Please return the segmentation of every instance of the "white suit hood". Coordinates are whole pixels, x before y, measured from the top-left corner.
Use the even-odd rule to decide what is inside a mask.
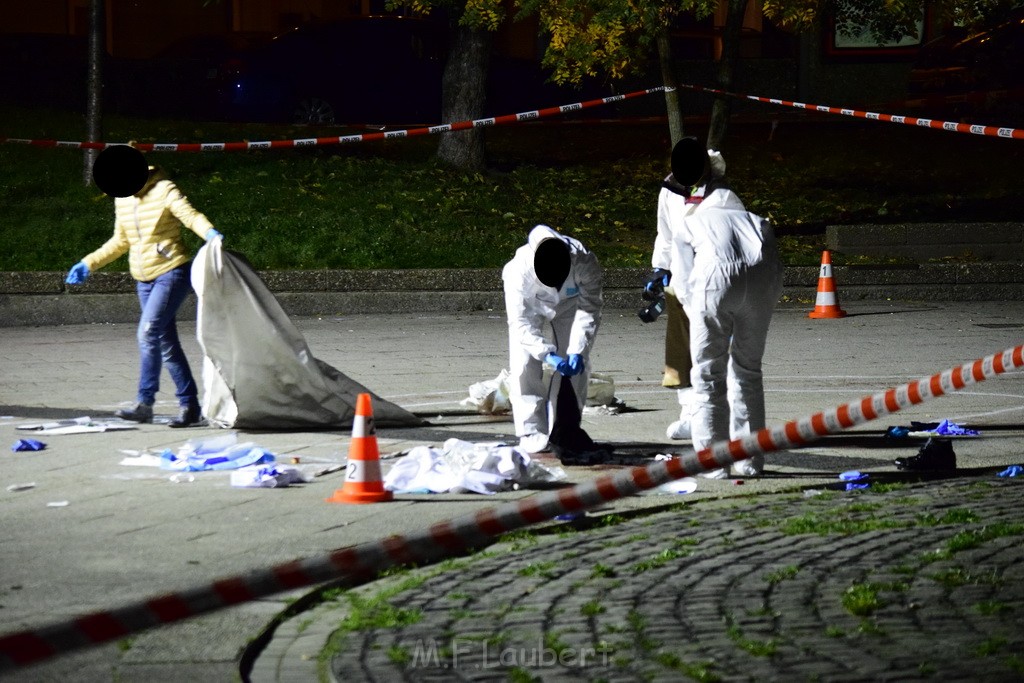
[[[532,357],[539,359],[558,350],[568,354],[584,354],[591,346],[598,326],[603,302],[601,269],[595,256],[576,239],[566,236],[545,225],[538,225],[530,231],[526,244],[517,249],[515,256],[505,266],[502,274],[510,330]],[[571,264],[569,274],[559,290],[539,282],[534,269],[534,255],[539,244],[548,239],[560,239],[569,247]],[[574,318],[569,341],[561,340],[561,349],[543,336],[544,323],[568,315]]]

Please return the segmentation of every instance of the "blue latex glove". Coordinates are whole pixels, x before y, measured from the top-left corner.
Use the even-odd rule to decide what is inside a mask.
[[[210,241],[219,238],[223,239],[223,235],[218,231],[214,228],[210,228],[207,232],[205,236],[205,241],[209,242]]]
[[[574,376],[579,374],[584,371],[585,363],[583,357],[578,354],[570,354],[568,358],[567,363],[571,371],[569,376]]]
[[[84,283],[91,273],[87,265],[83,262],[79,262],[70,269],[65,281],[68,284],[76,285]]]
[[[32,439],[20,439],[12,445],[12,451],[16,452],[23,451],[38,451],[43,450],[47,447],[45,443]]]
[[[567,360],[553,353],[549,353],[545,358],[545,362],[557,371],[564,376],[568,376],[571,371]]]
[[[671,277],[671,272],[661,268],[655,268],[646,280],[644,287],[644,298],[650,300],[659,297],[665,288],[669,284]]]
[[[998,473],[997,476],[1002,477],[1013,477],[1024,474],[1024,466],[1018,465],[1011,465],[1005,470]]]
[[[840,474],[839,479],[846,482],[845,489],[848,491],[861,489],[865,489],[869,487],[869,475],[858,471],[848,471]]]

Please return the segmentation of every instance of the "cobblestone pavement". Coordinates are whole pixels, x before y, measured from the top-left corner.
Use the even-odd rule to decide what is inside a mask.
[[[584,519],[592,528],[557,527],[537,537],[519,536],[476,556],[403,574],[323,604],[280,628],[276,648],[268,648],[252,679],[315,680],[316,645],[330,636],[321,667],[338,681],[675,680],[797,681],[1020,680],[1024,675],[1024,527],[1020,515],[1021,480],[997,478],[992,471],[952,479],[882,483],[863,491],[814,490],[677,504],[666,511],[626,520],[620,515]]]

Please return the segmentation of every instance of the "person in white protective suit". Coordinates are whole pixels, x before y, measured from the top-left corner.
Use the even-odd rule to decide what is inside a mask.
[[[682,266],[672,264],[672,221],[688,216],[697,208],[705,196],[714,190],[729,187],[724,179],[726,167],[722,154],[709,149],[710,173],[708,177],[702,177],[699,185],[682,185],[671,172],[664,180],[658,197],[657,232],[652,255],[652,271],[645,284],[644,298],[652,300],[664,294],[666,323],[664,372],[662,386],[677,389],[677,397],[680,407],[680,418],[672,423],[665,432],[670,439],[691,439],[690,419],[692,414],[693,396],[690,379],[692,364],[689,341],[689,322],[671,282],[672,274]],[[680,154],[685,152],[685,146],[676,146]]]
[[[555,407],[562,379],[568,378],[574,391],[580,413],[585,403],[590,369],[590,354],[600,322],[603,301],[602,272],[596,257],[577,240],[566,236],[545,225],[537,225],[529,234],[526,244],[518,248],[513,258],[504,266],[502,274],[509,333],[510,398],[516,431],[521,448],[531,453],[549,450],[549,436],[556,420]],[[550,382],[544,380],[544,364],[555,369]]]
[[[669,207],[672,230],[672,283],[689,319],[693,385],[692,444],[697,452],[722,439],[738,437],[765,428],[765,404],[762,374],[762,359],[773,310],[782,290],[782,271],[773,230],[767,220],[747,211],[733,191],[720,187],[707,193],[693,211],[684,215],[685,205],[675,203]],[[708,151],[694,138],[681,139],[672,155],[673,174],[681,183],[699,184],[712,173]],[[732,470],[741,477],[761,474],[764,464],[763,455],[736,463]],[[722,469],[705,474],[718,479],[728,475]]]

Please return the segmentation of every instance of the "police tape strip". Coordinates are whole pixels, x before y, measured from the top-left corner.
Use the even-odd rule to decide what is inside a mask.
[[[76,649],[125,637],[151,627],[169,623],[288,590],[332,580],[349,586],[394,565],[435,561],[486,543],[491,538],[568,513],[578,512],[661,485],[672,480],[723,467],[754,456],[805,443],[860,424],[1024,366],[1024,344],[844,405],[826,413],[822,412],[772,428],[766,428],[737,440],[719,442],[704,450],[642,467],[636,467],[567,489],[543,493],[433,525],[426,530],[337,550],[325,556],[295,561],[245,575],[219,580],[208,586],[173,594],[167,594],[109,611],[93,613],[68,621],[0,637],[0,672],[27,665]]]
[[[135,143],[136,147],[143,151],[185,152],[220,151],[244,151],[293,148],[345,144],[411,137],[531,121],[661,92],[668,92],[675,89],[665,85],[625,94],[525,112],[427,127],[353,135],[265,141],[247,141],[208,143]],[[950,131],[1005,138],[1024,139],[1024,130],[1012,128],[962,123],[825,106],[736,93],[690,84],[680,84],[678,88],[806,110]],[[54,148],[100,149],[125,143],[67,141],[47,139],[33,139],[0,137],[0,144],[5,143]]]
[[[887,114],[804,103],[729,92],[695,85],[679,85],[680,88],[730,97],[808,110],[854,117],[943,130],[947,131],[1005,138],[1024,139],[1024,130],[1007,127],[1001,127],[933,120],[926,118]]]
[[[183,152],[222,151],[244,151],[293,148],[355,143],[436,134],[536,120],[545,117],[568,113],[666,91],[664,86],[629,93],[542,109],[500,116],[425,127],[363,134],[269,141],[250,141],[207,143],[135,143],[135,147],[142,151]],[[91,142],[13,138],[0,138],[0,143],[21,144],[40,147],[55,147],[89,149],[100,149],[126,143]]]

